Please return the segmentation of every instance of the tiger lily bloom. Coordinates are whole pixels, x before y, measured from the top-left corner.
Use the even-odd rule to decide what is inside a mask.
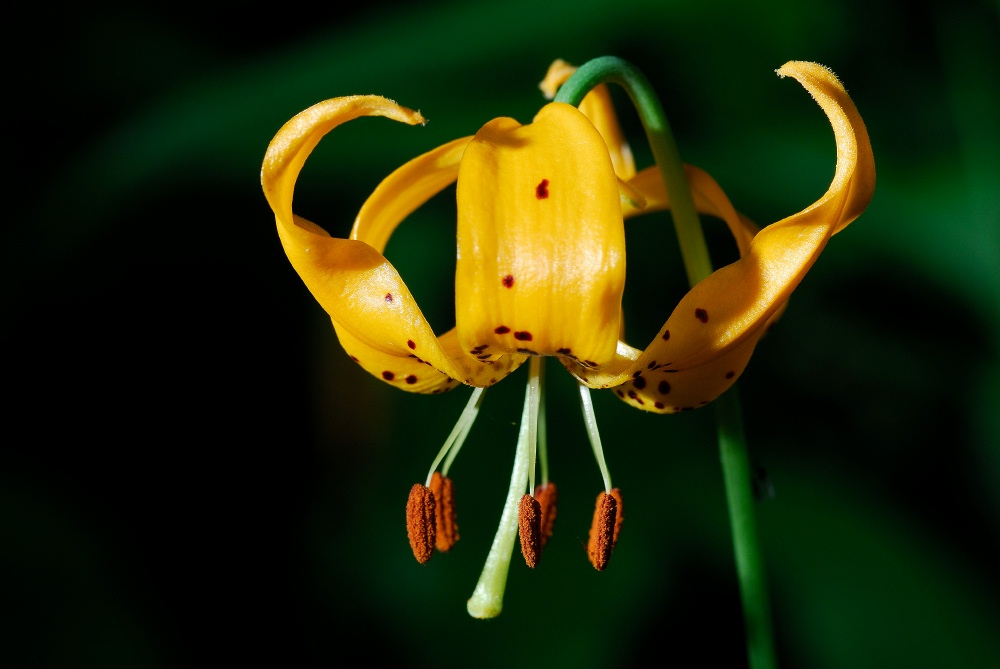
[[[423,115],[377,95],[342,97],[321,102],[296,115],[279,130],[267,149],[261,177],[264,193],[274,213],[280,240],[292,265],[332,321],[337,337],[350,357],[375,378],[412,393],[441,393],[463,384],[478,389],[448,443],[462,443],[483,390],[532,360],[522,432],[536,430],[538,357],[553,356],[579,381],[586,412],[590,389],[610,389],[627,404],[647,412],[672,413],[704,406],[727,390],[742,373],[756,345],[829,240],[865,210],[874,189],[874,162],[865,126],[840,82],[828,69],[812,63],[789,62],[776,73],[792,77],[810,92],[833,126],[837,150],[835,175],[826,193],[804,210],[760,229],[734,208],[719,185],[702,169],[684,166],[697,211],[725,221],[741,256],[700,281],[668,312],[659,333],[641,349],[622,341],[622,296],[625,283],[625,219],[672,207],[658,165],[637,171],[603,84],[589,92],[579,107],[556,101],[544,105],[529,125],[501,117],[488,122],[473,136],[462,137],[414,158],[387,176],[364,203],[346,239],[292,213],[294,185],[307,158],[323,136],[345,122],[363,116],[380,116],[411,125],[424,124]],[[398,272],[382,254],[393,231],[411,212],[457,180],[457,254],[455,274],[455,327],[435,334]],[[505,577],[518,518],[525,558],[547,538],[555,510],[545,499],[546,480],[534,493],[534,434],[523,435],[530,448],[519,448],[512,482],[490,579]],[[411,545],[421,563],[436,549],[448,551],[457,535],[449,480],[434,470],[424,485],[414,485],[407,511]],[[621,526],[621,498],[606,472],[590,409],[587,423],[605,482],[591,534],[591,558],[601,570]],[[495,586],[487,584],[478,603],[469,611],[484,618],[500,611]],[[557,60],[541,87],[550,95],[574,70]],[[537,501],[517,511],[509,501]]]

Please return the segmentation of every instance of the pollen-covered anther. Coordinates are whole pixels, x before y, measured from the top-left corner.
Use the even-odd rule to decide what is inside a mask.
[[[518,508],[518,515],[519,535],[522,553],[528,567],[532,568],[536,567],[540,559],[541,549],[541,527],[542,513],[540,503],[530,495],[524,494],[520,500]]]
[[[557,489],[555,483],[549,482],[547,484],[537,486],[534,492],[534,498],[538,501],[541,511],[540,540],[540,549],[544,549],[554,530],[554,525],[557,514]]]
[[[610,559],[620,525],[620,520],[618,511],[620,492],[614,488],[610,494],[603,492],[598,495],[588,541],[588,556],[593,566],[599,571],[604,571]]]
[[[419,563],[426,564],[432,555],[435,546],[436,524],[436,506],[434,494],[430,489],[419,483],[415,483],[411,488],[406,507],[406,519],[408,539],[414,556]]]
[[[623,502],[621,492],[619,488],[612,488],[610,495],[616,500],[615,523],[612,540],[613,547],[616,543],[623,523]]]
[[[436,503],[436,529],[435,548],[441,552],[447,552],[452,548],[459,538],[452,480],[435,471],[432,476],[430,488]]]

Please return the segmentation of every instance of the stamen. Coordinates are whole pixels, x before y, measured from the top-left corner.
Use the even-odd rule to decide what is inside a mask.
[[[526,391],[524,408],[522,412],[512,476],[499,526],[482,572],[472,595],[467,603],[467,610],[471,616],[478,618],[490,618],[498,616],[502,610],[503,597],[509,565],[513,550],[514,538],[518,528],[518,513],[519,501],[527,485],[529,454],[530,450],[528,437],[530,416],[533,411],[530,401],[531,397],[530,383]]]
[[[434,460],[428,473],[425,485],[430,486],[433,475],[442,459],[447,455],[448,456],[441,470],[442,474],[446,476],[451,464],[461,448],[478,414],[485,388],[475,388],[472,393],[458,421]]]
[[[598,495],[588,541],[588,556],[593,566],[599,571],[603,571],[607,566],[614,544],[617,510],[617,502],[614,496],[608,493],[603,492]]]
[[[535,465],[536,459],[538,423],[542,381],[541,364],[542,358],[538,356],[532,356],[529,363],[528,397],[527,402],[530,407],[528,433],[529,455],[528,472],[529,476],[528,489],[529,493],[535,488]]]
[[[538,404],[537,445],[538,461],[541,479],[541,487],[547,486],[548,480],[547,445],[546,412],[546,406],[544,389],[545,385],[545,370],[544,359],[541,359],[541,363],[538,370],[540,393]]]
[[[519,534],[522,553],[528,567],[532,568],[536,567],[540,559],[541,549],[541,508],[539,502],[530,495],[524,494],[519,503]]]
[[[610,493],[612,488],[610,476],[605,461],[600,437],[596,421],[596,416],[594,410],[589,388],[583,384],[579,384],[582,405],[585,423],[588,435],[592,448],[603,478],[606,492]]]
[[[537,501],[540,507],[540,514],[541,518],[540,529],[540,550],[544,548],[553,533],[557,512],[557,489],[555,483],[549,482],[537,487],[534,492],[534,497]]]
[[[615,546],[623,523],[623,502],[621,492],[619,488],[613,488],[609,494],[614,497],[616,504],[615,525],[612,540],[612,548]]]
[[[411,549],[418,562],[425,565],[433,553],[435,542],[435,501],[434,496],[430,489],[416,482],[411,488],[406,507],[406,516],[407,532]]]
[[[439,552],[448,552],[460,537],[458,532],[452,479],[444,476],[435,471],[431,480],[430,489],[433,494],[436,504],[436,535],[435,546]]]

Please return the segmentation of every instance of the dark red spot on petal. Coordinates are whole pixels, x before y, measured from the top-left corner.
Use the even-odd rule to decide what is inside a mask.
[[[705,309],[697,308],[695,311],[695,315],[696,319],[703,323],[707,323],[709,318],[708,313]]]
[[[633,385],[636,389],[641,390],[646,387],[646,379],[640,376],[634,379]]]
[[[499,334],[500,335],[505,334],[510,332],[510,328],[502,325],[497,327],[494,330],[495,334]]]
[[[393,297],[391,293],[387,293],[384,298],[386,302],[390,303],[393,302]]]
[[[624,398],[625,395],[623,391],[619,389],[615,391],[616,392],[618,396]]]
[[[664,395],[669,393],[671,391],[671,387],[669,383],[665,381],[660,381],[658,385],[658,389],[659,393]]]
[[[669,330],[666,330],[662,336],[662,340],[666,340],[665,341],[670,339],[670,334]]]
[[[406,383],[411,385],[416,383],[418,379],[415,375],[408,375],[405,379]]]
[[[349,355],[350,359],[355,362],[360,362],[358,358],[356,356],[352,355]]]
[[[665,405],[661,402],[655,402],[654,407],[661,410],[664,409]]]
[[[531,333],[526,331],[518,331],[514,333],[514,338],[520,341],[530,341],[534,338]]]
[[[550,183],[548,179],[543,179],[536,187],[536,199],[547,199],[549,195],[548,187]]]
[[[412,340],[407,340],[407,346],[412,350],[416,348],[416,343]]]
[[[571,353],[571,349],[569,348],[561,348],[557,350],[557,353],[563,355],[567,355]]]
[[[727,379],[731,379],[735,376],[735,372],[734,371],[730,371],[726,373],[725,378]]]
[[[509,274],[503,277],[502,282],[503,286],[507,288],[511,288],[514,284],[514,276]]]
[[[388,381],[392,381],[394,378],[394,373],[390,371],[383,371],[382,374],[382,378]]]

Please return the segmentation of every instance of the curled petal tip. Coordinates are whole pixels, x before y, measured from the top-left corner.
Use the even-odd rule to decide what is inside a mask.
[[[547,100],[553,100],[559,88],[577,68],[561,59],[556,59],[550,66],[543,81],[539,83],[539,88]]]
[[[839,85],[839,80],[833,71],[828,67],[818,63],[807,61],[789,61],[775,71],[779,77],[794,76],[818,76],[822,78],[836,81]]]

